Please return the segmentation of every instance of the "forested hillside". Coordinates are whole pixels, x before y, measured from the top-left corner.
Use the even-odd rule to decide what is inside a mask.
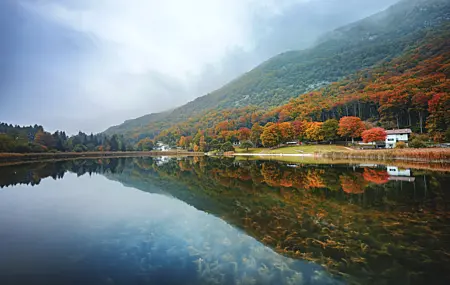
[[[335,83],[316,91],[309,92],[292,99],[286,104],[267,111],[252,107],[235,108],[222,110],[211,110],[205,114],[199,115],[163,131],[155,138],[171,144],[183,145],[186,140],[191,141],[193,145],[200,145],[200,137],[206,141],[216,139],[220,141],[235,141],[251,138],[255,126],[266,126],[254,132],[272,131],[275,125],[286,139],[300,139],[305,136],[308,140],[322,140],[326,138],[321,132],[322,124],[331,120],[338,120],[348,116],[355,117],[370,127],[380,126],[386,128],[409,128],[418,133],[428,133],[435,141],[441,141],[449,133],[450,119],[450,22],[428,31],[425,37],[414,46],[410,46],[404,54],[374,68],[366,69]],[[311,136],[308,135],[308,127],[311,131]],[[258,140],[252,140],[256,145]]]
[[[383,12],[358,22],[339,29],[327,35],[314,47],[308,50],[287,52],[271,59],[216,91],[212,92],[170,112],[149,115],[133,120],[128,121],[121,125],[107,130],[106,134],[120,133],[133,140],[137,140],[147,137],[155,137],[163,130],[167,129],[175,124],[188,120],[193,121],[199,115],[203,115],[210,110],[241,109],[251,105],[250,110],[259,109],[265,109],[281,105],[303,93],[318,89],[337,81],[342,80],[340,84],[349,80],[344,78],[371,67],[384,65],[403,54],[410,52],[412,46],[417,46],[432,30],[437,30],[446,22],[450,20],[450,1],[440,0],[415,0],[413,1],[402,1]]]

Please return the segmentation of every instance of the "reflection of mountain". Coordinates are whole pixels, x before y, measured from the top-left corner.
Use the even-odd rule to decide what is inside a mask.
[[[395,280],[410,280],[410,284],[418,284],[425,280],[432,283],[438,283],[439,272],[449,272],[447,267],[450,263],[448,238],[450,231],[447,227],[450,217],[446,208],[450,201],[450,197],[445,188],[450,181],[448,176],[438,173],[414,173],[417,179],[412,184],[399,181],[390,181],[386,168],[354,167],[343,165],[324,166],[310,165],[300,165],[294,168],[275,162],[237,162],[231,159],[198,158],[166,161],[163,165],[153,158],[134,159],[97,160],[41,164],[20,168],[10,167],[1,171],[1,185],[12,183],[24,183],[26,177],[61,177],[66,170],[80,174],[96,172],[104,174],[108,178],[147,192],[158,192],[173,196],[199,209],[217,216],[243,230],[280,253],[290,256],[320,263],[332,271],[350,275],[356,281],[375,284],[391,283]],[[7,174],[20,173],[21,179]]]
[[[445,235],[450,232],[441,224],[440,217],[450,218],[440,207],[450,200],[443,191],[449,177],[435,175],[431,177],[425,175],[412,184],[399,181],[390,181],[386,168],[356,168],[345,166],[324,166],[300,165],[296,168],[275,162],[236,162],[231,159],[214,160],[197,158],[192,160],[170,161],[159,167],[150,159],[142,160],[118,174],[107,174],[106,176],[147,191],[156,187],[202,210],[218,216],[275,249],[279,253],[320,263],[332,271],[350,275],[357,280],[375,284],[393,278],[404,281],[415,269],[417,276],[410,284],[421,283],[422,278],[432,279],[439,270],[444,270],[443,262],[449,262],[450,258],[444,253],[431,250],[429,244],[431,238],[435,248],[449,249],[445,244]],[[430,202],[439,200],[439,206]]]

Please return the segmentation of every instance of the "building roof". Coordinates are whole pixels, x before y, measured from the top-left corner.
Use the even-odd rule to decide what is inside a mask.
[[[411,129],[396,129],[392,130],[388,130],[385,132],[389,135],[400,134],[408,134],[412,133]]]

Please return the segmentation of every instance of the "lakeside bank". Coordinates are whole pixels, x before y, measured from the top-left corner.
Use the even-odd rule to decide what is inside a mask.
[[[317,151],[306,153],[291,153],[287,147],[279,153],[256,152],[254,149],[252,152],[239,152],[232,155],[237,156],[272,157],[274,158],[281,157],[310,157],[332,159],[349,159],[377,161],[396,161],[400,160],[433,163],[450,163],[450,149],[441,148],[405,149],[392,149],[370,150],[352,150],[352,149],[324,151],[325,152]]]
[[[23,162],[42,161],[55,160],[66,159],[89,158],[105,158],[126,157],[130,157],[173,156],[202,156],[205,154],[202,152],[172,151],[131,151],[129,152],[67,152],[45,153],[0,153],[0,163],[15,162]]]

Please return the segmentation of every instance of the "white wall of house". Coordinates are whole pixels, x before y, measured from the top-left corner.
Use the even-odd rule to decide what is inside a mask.
[[[393,148],[395,147],[397,142],[402,141],[407,143],[409,139],[409,134],[388,134],[386,138],[386,148]]]

